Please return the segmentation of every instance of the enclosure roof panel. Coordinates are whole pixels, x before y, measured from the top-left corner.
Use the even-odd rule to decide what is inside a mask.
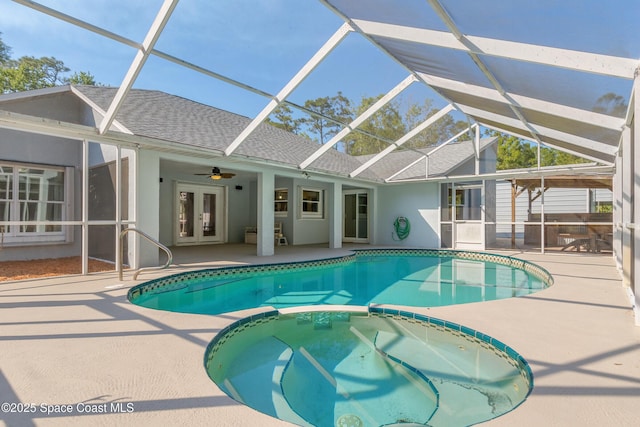
[[[637,41],[637,20],[640,15],[640,3],[620,0],[587,8],[581,0],[560,1],[544,0],[539,2],[490,0],[485,2],[461,2],[453,0],[431,0],[420,2],[406,2],[387,19],[382,7],[372,12],[368,4],[341,0],[327,0],[331,6],[381,49],[466,114],[480,124],[510,132],[514,130],[517,136],[605,162],[611,161],[613,152],[607,147],[619,144],[640,58],[640,45]],[[426,17],[419,22],[410,17]],[[597,112],[602,118],[592,119]]]
[[[101,134],[108,128],[215,150],[223,155],[259,158],[305,169],[377,180],[388,178],[374,162],[366,162],[333,149],[320,150],[302,137],[265,127],[264,122],[280,105],[299,107],[295,101],[347,91],[357,98],[374,97],[395,91],[392,84],[408,76],[429,93],[414,98],[419,104],[434,94],[433,112],[451,105],[450,118],[502,131],[605,164],[612,164],[624,130],[640,62],[640,45],[637,41],[637,23],[640,16],[640,2],[614,0],[587,6],[580,0],[529,0],[462,2],[455,0],[414,0],[384,1],[323,0],[316,2],[254,2],[247,0],[223,6],[218,2],[152,1],[141,3],[113,0],[113,14],[87,7],[86,3],[16,0],[5,7],[7,16],[20,7],[39,18],[32,31],[56,21],[49,33],[53,38],[65,24],[73,29],[54,45],[60,48],[74,42],[83,60],[119,69],[121,78],[113,90],[82,89],[102,111],[102,122],[96,124]],[[246,95],[248,113],[232,114],[224,105]],[[403,144],[379,137],[387,145],[378,158]],[[399,169],[410,167],[417,153],[392,156],[409,162]],[[167,92],[180,94],[170,101],[179,111],[166,110]],[[368,68],[371,52],[387,61]],[[341,122],[343,131],[361,131]],[[148,105],[148,114],[140,114],[141,106]],[[87,35],[86,44],[78,36],[83,31]],[[408,88],[401,95],[412,99]],[[37,44],[45,44],[44,31]],[[226,92],[229,85],[237,92]],[[371,87],[360,88],[364,81]]]

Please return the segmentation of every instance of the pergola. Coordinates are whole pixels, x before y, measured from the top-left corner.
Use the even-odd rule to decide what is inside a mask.
[[[277,92],[270,93],[224,75],[220,72],[157,49],[156,43],[171,24],[172,15],[176,12],[179,0],[164,0],[142,40],[135,40],[39,3],[26,0],[13,1],[136,51],[115,96],[94,134],[75,128],[79,136],[108,139],[115,118],[123,102],[150,58],[159,59],[267,98],[263,107],[247,127],[228,144],[223,156],[232,157],[250,134],[281,104],[304,109],[290,99],[291,95],[345,40],[355,37],[364,38],[404,69],[406,74],[396,86],[352,122],[343,124],[342,130],[299,165],[299,170],[314,170],[314,162],[398,95],[414,85],[426,85],[446,101],[443,108],[399,139],[387,142],[388,146],[349,174],[353,179],[447,114],[462,114],[475,129],[477,145],[481,128],[493,129],[591,160],[603,171],[613,172],[615,237],[614,251],[627,283],[638,283],[639,257],[633,255],[640,236],[634,232],[640,211],[640,197],[633,198],[634,192],[640,194],[640,150],[635,149],[635,139],[640,133],[636,120],[640,47],[637,38],[638,3],[624,0],[613,0],[601,5],[586,5],[581,0],[532,2],[523,0],[509,1],[460,2],[453,0],[402,1],[390,2],[379,0],[356,2],[349,0],[321,0],[322,4],[343,20],[333,34]],[[41,123],[36,119],[1,113],[0,126],[25,129],[46,127],[53,133],[65,124]],[[487,177],[516,179],[531,175],[531,170]],[[580,167],[556,170],[566,183],[569,175],[581,173]],[[555,183],[548,178],[544,186]],[[206,13],[206,3],[199,6]]]
[[[613,178],[611,175],[593,174],[583,174],[579,175],[562,175],[542,176],[535,178],[515,178],[511,180],[511,212],[512,230],[511,241],[512,247],[515,247],[516,199],[525,192],[527,193],[528,207],[528,212],[532,213],[532,205],[535,200],[542,197],[546,191],[552,188],[575,189],[605,189],[613,192]],[[541,229],[545,228],[545,216],[540,214],[540,221]],[[540,236],[544,236],[543,232]]]

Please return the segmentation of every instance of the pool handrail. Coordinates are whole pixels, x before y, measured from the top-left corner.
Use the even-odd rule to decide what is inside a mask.
[[[134,227],[129,227],[122,230],[119,235],[119,239],[122,240],[122,239],[126,233],[131,231],[136,233],[143,237],[148,241],[164,251],[167,255],[167,260],[164,265],[155,267],[146,267],[140,268],[134,271],[133,280],[136,280],[138,275],[143,271],[160,270],[169,267],[173,259],[173,255],[170,249],[144,232]],[[118,276],[120,281],[123,281],[123,247],[122,242],[120,242],[120,254],[117,266]]]

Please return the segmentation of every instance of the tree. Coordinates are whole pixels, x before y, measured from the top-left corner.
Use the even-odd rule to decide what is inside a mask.
[[[389,102],[374,114],[364,123],[357,128],[364,132],[352,132],[345,139],[345,150],[348,154],[355,155],[364,155],[377,153],[386,148],[388,144],[385,140],[395,141],[406,133],[406,126],[400,113],[398,104],[395,102]],[[363,97],[359,105],[356,110],[355,115],[358,116],[365,112],[372,105],[380,99],[383,95],[375,97]],[[369,135],[377,135],[379,139]]]
[[[628,107],[624,97],[611,92],[601,96],[596,102],[596,104],[593,108],[593,111],[618,117],[625,117]]]
[[[56,86],[63,83],[60,75],[70,71],[63,62],[51,57],[36,58],[31,56],[25,56],[17,60],[10,60],[7,65],[0,70],[0,75],[2,78],[2,89],[3,93],[12,92],[17,92]]]
[[[383,96],[363,97],[356,108],[352,108],[352,102],[340,92],[335,95],[305,101],[304,107],[319,114],[296,119],[290,107],[281,103],[265,122],[277,127],[303,136],[322,144],[326,143],[356,117],[361,115]],[[364,155],[378,153],[389,145],[388,141],[397,141],[413,128],[438,112],[431,100],[427,99],[422,105],[416,104],[410,105],[404,115],[399,101],[395,100],[386,104],[361,125],[342,140],[342,150],[351,155]],[[410,148],[418,149],[428,147],[449,139],[468,125],[462,121],[455,121],[453,117],[446,115],[403,145],[401,149]]]
[[[265,121],[267,123],[271,125],[295,134],[299,134],[301,124],[299,119],[294,119],[292,109],[288,105],[284,104],[280,104]]]
[[[542,166],[561,165],[569,165],[574,164],[587,163],[591,161],[583,158],[572,154],[557,150],[548,148],[544,148],[552,153],[549,155],[550,160],[546,160],[542,156]]]
[[[38,58],[31,56],[24,56],[16,60],[10,57],[11,49],[0,39],[0,93],[4,93],[17,92],[38,89],[69,83],[76,84],[88,84],[92,85],[96,84],[94,77],[91,73],[82,71],[74,73],[71,77],[64,77],[71,70],[64,65],[63,61],[59,60],[54,57],[44,57]]]
[[[341,91],[337,95],[330,97],[323,97],[306,101],[304,107],[319,114],[318,116],[310,115],[299,120],[300,125],[306,128],[310,136],[315,134],[316,138],[310,137],[321,144],[323,144],[340,131],[345,126],[353,120],[353,114],[351,110],[351,101],[343,95]]]
[[[485,132],[486,136],[498,137],[497,159],[497,170],[531,168],[537,166],[537,146],[529,143],[517,137],[492,130]],[[540,153],[540,163],[541,167],[550,166],[576,164],[588,162],[588,161],[578,156],[564,152],[545,146],[541,146]]]
[[[537,154],[531,145],[514,136],[499,133],[494,131],[498,139],[497,156],[497,170],[528,168],[533,167],[537,165]]]
[[[95,77],[89,72],[79,71],[81,72],[75,72],[71,77],[63,79],[67,84],[80,85],[96,85]]]
[[[0,66],[3,66],[10,60],[11,48],[5,44],[2,40],[1,35],[2,34],[0,31]]]
[[[420,149],[436,145],[449,139],[467,127],[467,123],[463,121],[457,121],[450,115],[446,115],[436,121],[405,144],[406,148]],[[438,112],[439,110],[433,106],[433,101],[426,98],[423,104],[414,104],[410,105],[405,115],[405,124],[408,131],[419,125]]]

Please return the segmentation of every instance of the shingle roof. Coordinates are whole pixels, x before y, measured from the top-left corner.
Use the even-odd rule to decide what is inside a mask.
[[[420,160],[435,148],[433,147],[413,151],[405,150],[397,150],[384,157],[374,165],[376,173],[383,179],[387,179],[398,173],[394,178],[396,180],[424,178],[427,170],[426,160]],[[428,175],[432,177],[443,176],[452,173],[458,166],[475,157],[473,141],[466,140],[447,144],[428,156]],[[497,138],[484,138],[480,140],[480,152],[482,152],[496,142]],[[363,163],[374,156],[358,156]],[[414,164],[403,171],[401,170],[415,162]]]
[[[251,121],[249,118],[183,98],[158,91],[133,89],[129,93],[115,118],[136,135],[161,139],[188,145],[223,151]],[[317,144],[305,138],[263,123],[236,150],[235,154],[293,166],[297,166],[318,149]],[[324,172],[345,175],[360,166],[357,159],[335,150],[330,150],[314,164],[314,169]],[[116,92],[115,88],[87,86],[75,86],[80,91],[103,109],[107,109]],[[380,177],[371,171],[361,176],[366,179],[379,181]]]
[[[177,96],[154,90],[131,89],[126,97],[115,119],[135,135],[196,147],[223,152],[252,120],[249,118]],[[263,123],[238,147],[234,154],[294,167],[298,166],[318,149],[318,144],[306,138]],[[307,169],[346,177],[372,156],[351,156],[333,149],[323,154]],[[393,152],[360,174],[358,178],[380,182],[397,172],[421,156],[420,152],[403,150]],[[434,174],[443,173],[473,156],[472,142],[462,142],[445,147],[432,156],[430,170]],[[79,85],[73,87],[105,112],[117,92],[117,88]],[[424,176],[424,166],[419,165],[404,172],[401,177]]]

